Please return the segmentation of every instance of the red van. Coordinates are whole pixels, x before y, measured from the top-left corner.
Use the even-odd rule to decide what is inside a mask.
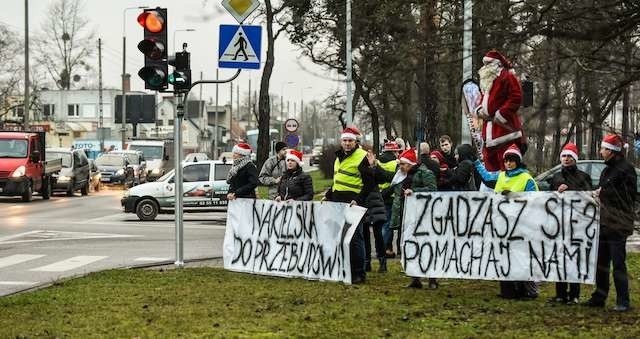
[[[21,196],[24,202],[32,201],[33,192],[39,192],[44,199],[49,199],[51,192],[51,185],[52,175],[60,170],[62,166],[62,159],[56,159],[45,161],[45,132],[28,132],[0,131],[0,196]]]

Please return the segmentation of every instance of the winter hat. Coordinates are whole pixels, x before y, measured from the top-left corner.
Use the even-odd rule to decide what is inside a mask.
[[[601,143],[601,147],[617,152],[619,152],[622,150],[623,144],[621,137],[615,134],[609,134],[604,137]]]
[[[496,60],[500,61],[501,65],[506,68],[511,68],[512,66],[510,61],[506,59],[503,55],[496,50],[490,50],[492,51],[487,52],[483,58],[483,62],[485,63],[489,63],[495,60]]]
[[[508,155],[513,155],[517,156],[520,162],[522,162],[522,155],[520,151],[520,150],[516,144],[512,144],[504,153],[503,155],[503,159]]]
[[[579,152],[576,144],[569,142],[563,148],[560,155],[562,156],[566,155],[571,156],[577,163],[579,156]]]
[[[393,141],[389,141],[384,144],[383,151],[401,151],[401,150],[397,143]]]
[[[342,131],[341,138],[342,139],[350,139],[357,140],[358,138],[361,134],[360,132],[355,126],[351,125],[352,126],[348,126]]]
[[[440,168],[448,168],[448,165],[446,161],[442,152],[438,150],[437,150],[430,152],[430,156],[434,156],[435,157],[438,159],[438,163]]]
[[[298,163],[299,166],[302,166],[303,162],[303,156],[302,152],[299,151],[294,149],[291,149],[287,151],[286,158],[284,159],[289,160],[293,160]]]
[[[238,143],[233,147],[232,152],[238,154],[245,156],[246,156],[250,155],[252,150],[250,145],[245,143]]]
[[[417,163],[417,157],[416,153],[414,149],[406,149],[400,156],[398,160],[399,163],[406,163],[412,165],[416,165]]]
[[[285,142],[279,141],[275,144],[275,152],[277,153],[279,152],[283,149],[287,147],[287,144]]]

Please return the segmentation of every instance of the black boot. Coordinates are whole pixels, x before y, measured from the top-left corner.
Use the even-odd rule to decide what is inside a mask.
[[[379,267],[378,272],[381,273],[387,272],[387,266],[386,257],[381,257],[383,258],[379,258]]]

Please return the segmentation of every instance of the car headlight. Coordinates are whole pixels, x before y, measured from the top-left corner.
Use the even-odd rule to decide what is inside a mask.
[[[24,166],[20,166],[12,173],[11,177],[16,178],[17,178],[21,177],[25,175],[26,170]]]
[[[156,175],[159,174],[160,174],[160,169],[158,168],[156,168],[152,170],[152,174]]]
[[[116,175],[123,175],[124,173],[124,169],[119,169],[116,173]]]
[[[59,176],[58,179],[58,181],[70,181],[71,178],[68,176]]]

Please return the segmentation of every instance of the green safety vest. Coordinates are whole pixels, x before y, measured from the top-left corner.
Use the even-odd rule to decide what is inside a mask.
[[[349,191],[357,193],[360,193],[363,187],[363,182],[358,167],[366,156],[367,152],[360,148],[358,148],[350,155],[345,158],[341,163],[338,157],[334,163],[334,181],[332,191]]]
[[[533,180],[537,191],[538,189],[537,184],[530,174],[527,172],[523,172],[513,177],[508,177],[504,171],[500,171],[494,190],[497,194],[506,190],[513,192],[520,192],[524,191],[527,183],[529,179]]]
[[[380,162],[379,164],[381,168],[385,171],[390,172],[394,172],[395,174],[397,167],[397,160],[392,160],[385,163]],[[391,186],[391,182],[386,182],[378,185],[381,191]]]

